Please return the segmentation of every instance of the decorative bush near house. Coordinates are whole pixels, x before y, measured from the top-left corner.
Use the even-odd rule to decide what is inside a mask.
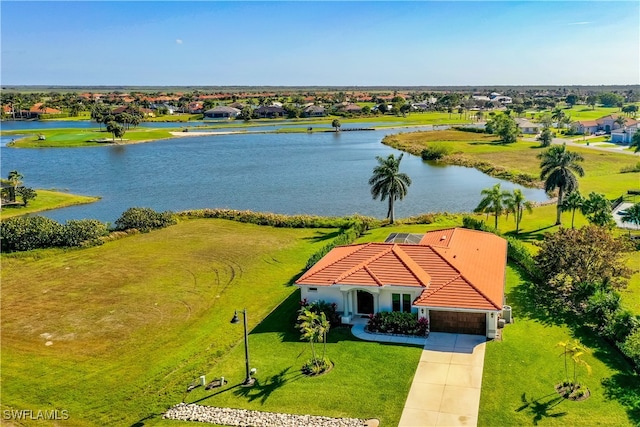
[[[396,334],[422,336],[428,336],[429,326],[427,318],[418,318],[416,314],[400,312],[380,312],[375,314],[370,315],[367,327],[368,332],[375,332]]]

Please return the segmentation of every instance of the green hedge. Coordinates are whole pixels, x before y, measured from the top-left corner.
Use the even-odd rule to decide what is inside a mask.
[[[164,228],[177,222],[173,213],[168,211],[164,212],[157,212],[149,208],[145,208],[133,207],[124,212],[115,222],[115,230],[120,231],[131,230],[135,229],[141,232],[147,232],[153,229],[157,229]]]
[[[101,238],[107,234],[107,225],[96,220],[70,220],[63,225],[51,219],[39,216],[31,217],[14,217],[0,223],[0,231],[1,247],[3,251],[23,251],[56,247],[73,247],[94,245],[103,243]]]

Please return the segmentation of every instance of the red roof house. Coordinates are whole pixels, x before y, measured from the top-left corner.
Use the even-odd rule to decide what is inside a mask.
[[[418,243],[398,243],[398,238],[391,238],[383,243],[368,243],[336,247],[295,282],[301,288],[301,298],[311,301],[320,300],[336,303],[343,316],[343,323],[351,323],[354,317],[364,316],[381,311],[410,311],[429,320],[431,331],[481,334],[494,339],[497,329],[498,319],[503,309],[507,244],[505,240],[491,233],[459,228],[453,228],[429,232],[414,238]]]

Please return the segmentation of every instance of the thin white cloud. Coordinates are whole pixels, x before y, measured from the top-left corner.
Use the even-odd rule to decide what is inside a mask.
[[[183,44],[183,40],[181,39],[176,39],[176,44]]]
[[[590,21],[579,21],[581,22],[576,22],[570,23],[567,25],[585,25],[593,23]]]

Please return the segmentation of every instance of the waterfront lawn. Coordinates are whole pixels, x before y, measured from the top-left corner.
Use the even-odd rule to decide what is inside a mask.
[[[638,400],[640,396],[640,380],[632,371],[629,364],[608,344],[576,325],[567,326],[562,319],[555,318],[533,304],[526,278],[512,265],[507,269],[507,303],[512,306],[515,322],[506,326],[502,331],[502,341],[487,342],[478,426],[549,425],[557,426],[574,425],[630,426],[640,423]],[[578,382],[585,385],[591,391],[591,398],[581,402],[575,402],[562,399],[554,390],[554,386],[565,378],[564,361],[557,343],[575,338],[592,351],[582,357],[592,368],[592,374],[588,376],[584,368],[578,367]],[[572,363],[569,359],[569,375],[572,376]]]
[[[117,138],[112,142],[112,135],[104,130],[90,129],[68,128],[70,129],[46,129],[33,131],[27,136],[23,137],[7,145],[20,148],[56,148],[65,147],[98,146],[114,143],[119,144],[136,143],[164,139],[174,137],[169,133],[180,129],[167,129],[137,128],[128,130],[123,137],[123,142]],[[20,131],[13,131],[3,132],[3,135],[25,135],[25,130]],[[46,139],[42,141],[38,140],[38,134],[44,135]],[[90,142],[93,140],[105,140],[105,142]]]
[[[248,308],[251,329],[294,291],[291,282],[302,271],[309,256],[335,237],[335,230],[273,228],[213,219],[185,220],[166,229],[131,236],[88,249],[31,251],[26,253],[2,254],[1,289],[1,308],[4,315],[1,320],[2,396],[1,409],[67,409],[73,425],[130,425],[149,416],[155,416],[180,401],[188,384],[200,375],[218,371],[214,366],[231,351],[235,361],[242,342],[242,326],[229,324],[234,309]],[[266,368],[256,359],[260,372]]]
[[[419,155],[424,148],[430,144],[436,143],[449,147],[452,153],[487,162],[496,166],[503,167],[515,173],[520,172],[538,176],[540,172],[539,166],[540,161],[536,156],[543,150],[537,143],[528,141],[521,141],[511,144],[499,144],[494,141],[496,137],[492,135],[478,134],[452,130],[446,131],[416,132],[393,135],[385,139],[385,143],[393,147],[415,154]],[[637,187],[639,173],[620,173],[621,168],[634,166],[638,161],[637,157],[626,154],[593,150],[586,147],[569,147],[569,150],[581,154],[585,160],[582,164],[585,171],[585,177],[579,178],[580,190],[585,195],[592,191],[603,193],[611,199],[615,199],[630,189]]]
[[[208,380],[222,376],[229,380],[229,384],[221,389],[204,390],[201,386],[187,395],[184,402],[221,407],[228,407],[297,414],[306,414],[339,417],[378,418],[382,425],[392,426],[398,424],[404,405],[422,350],[422,346],[407,346],[361,341],[353,337],[348,327],[340,327],[330,330],[327,340],[326,355],[335,365],[327,374],[316,377],[307,377],[300,372],[302,366],[311,356],[310,344],[300,340],[300,333],[293,326],[299,306],[300,295],[298,290],[251,332],[249,339],[251,366],[257,369],[257,384],[251,388],[242,388],[238,386],[245,376],[243,343],[239,344],[206,374]],[[317,353],[322,354],[323,345],[319,343],[315,345]]]
[[[81,204],[92,203],[99,200],[99,197],[93,197],[70,194],[57,191],[36,189],[37,196],[34,200],[30,201],[27,207],[21,205],[17,206],[3,206],[1,209],[1,215],[2,219],[49,210]],[[16,199],[21,200],[20,195]]]

